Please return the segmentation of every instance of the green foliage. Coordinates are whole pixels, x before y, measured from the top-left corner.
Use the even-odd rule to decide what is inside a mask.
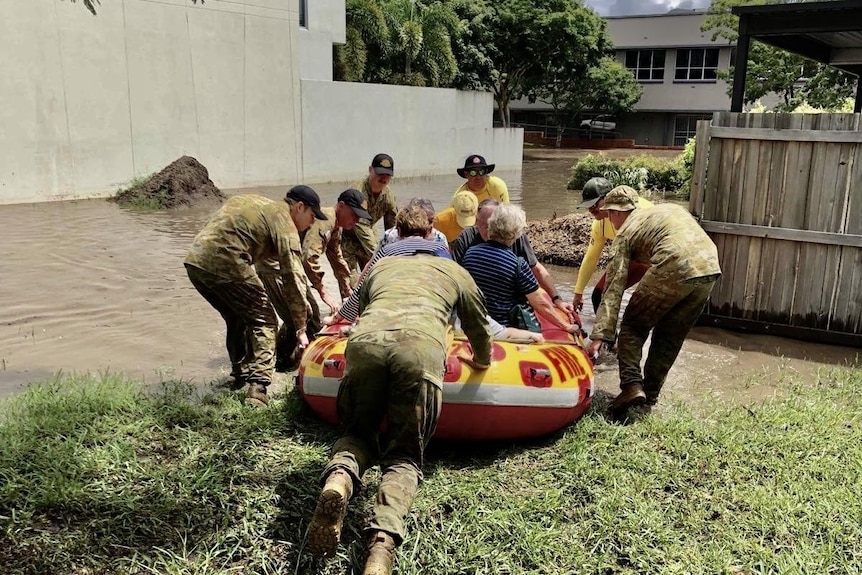
[[[398,572],[404,575],[432,573],[620,573],[858,573],[862,568],[862,472],[862,370],[850,367],[820,374],[814,382],[758,376],[777,398],[743,406],[723,396],[712,408],[702,394],[700,408],[670,404],[628,426],[606,421],[601,395],[583,420],[551,438],[503,445],[430,444],[423,481],[408,520],[408,535],[398,552]],[[61,377],[0,403],[0,571],[13,575],[44,573],[166,573],[174,574],[311,573],[322,575],[359,572],[364,555],[362,531],[380,476],[372,471],[352,500],[336,558],[314,562],[302,544],[319,488],[319,476],[337,431],[309,416],[296,393],[275,398],[269,409],[245,409],[240,394],[216,390],[200,395],[188,384],[173,381],[151,396],[140,391],[139,384],[114,375]]]
[[[161,210],[167,207],[169,195],[169,191],[165,189],[160,190],[156,193],[152,194],[139,193],[150,181],[155,176],[155,172],[148,175],[135,177],[125,186],[117,190],[112,199],[125,207],[135,211],[148,211]]]
[[[806,102],[814,107],[832,111],[840,109],[845,99],[853,95],[856,77],[839,70],[754,40],[750,47],[743,103],[750,104],[769,94],[777,94],[781,99],[775,110],[781,112],[790,112]],[[709,12],[702,27],[703,31],[712,31],[712,39],[722,38],[731,41],[736,41],[738,33],[738,17],[730,13],[733,7],[743,5],[760,5],[782,3],[801,3],[815,0],[712,0]],[[728,94],[732,93],[733,70],[719,72],[719,76],[728,82]]]
[[[584,183],[590,178],[599,176],[607,179],[614,185],[628,185],[641,192],[664,192],[677,193],[685,189],[686,177],[682,162],[679,158],[670,160],[647,155],[633,156],[620,159],[613,159],[601,153],[595,155],[591,154],[580,160],[573,166],[571,177],[567,185],[568,189],[582,189]]]

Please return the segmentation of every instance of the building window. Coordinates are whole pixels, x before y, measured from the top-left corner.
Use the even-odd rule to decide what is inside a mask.
[[[300,27],[304,28],[308,28],[308,5],[307,0],[299,0],[299,23]]]
[[[658,82],[663,81],[664,77],[665,57],[665,50],[628,50],[626,53],[626,59],[625,64],[639,82]]]
[[[719,49],[715,48],[707,49],[678,49],[676,55],[675,81],[707,81],[712,82],[716,81],[719,56]]]
[[[688,140],[696,135],[697,121],[702,120],[708,120],[712,117],[708,115],[679,115],[675,117],[674,137],[673,146],[685,146]]]

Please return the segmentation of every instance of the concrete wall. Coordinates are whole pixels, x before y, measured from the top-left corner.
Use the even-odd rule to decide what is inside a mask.
[[[134,177],[156,171],[183,154],[193,155],[209,168],[213,180],[222,187],[296,181],[301,174],[300,153],[299,61],[297,44],[298,6],[293,0],[210,0],[194,5],[188,0],[113,0],[102,3],[94,17],[81,4],[60,0],[28,0],[24,2],[5,2],[0,27],[0,67],[4,72],[0,98],[0,203],[61,199],[109,194]]]
[[[493,102],[490,94],[376,85],[332,83],[332,44],[345,41],[345,0],[310,0],[307,29],[299,29],[297,0],[208,0],[203,4],[182,0],[108,0],[93,17],[81,4],[62,0],[4,1],[0,37],[0,204],[111,195],[135,177],[150,174],[184,154],[196,156],[209,170],[211,179],[221,188],[351,179],[364,174],[374,152],[385,150],[395,155],[399,176],[453,172],[469,153],[481,153],[501,167],[520,168],[523,131],[491,129]]]
[[[702,12],[688,14],[614,17],[606,18],[607,28],[616,49],[666,47],[679,47],[684,48],[729,46],[727,40],[721,39],[712,40],[712,31],[702,32],[700,29],[707,15]]]
[[[374,154],[380,152],[391,153],[395,162],[396,174],[400,177],[450,173],[462,165],[469,154],[478,153],[501,168],[520,168],[522,161],[523,129],[490,128],[490,120],[494,105],[491,93],[467,92],[445,89],[304,80],[302,84],[303,161],[306,182],[318,182],[357,179],[365,174]]]

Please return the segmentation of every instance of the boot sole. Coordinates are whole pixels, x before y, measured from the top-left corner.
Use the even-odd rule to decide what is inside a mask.
[[[339,542],[343,520],[347,508],[348,500],[342,493],[332,489],[321,492],[309,529],[309,537],[308,546],[311,553],[317,557],[329,557],[334,556]]]

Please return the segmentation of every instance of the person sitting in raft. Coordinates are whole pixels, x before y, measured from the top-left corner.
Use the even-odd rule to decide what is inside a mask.
[[[360,289],[364,278],[382,258],[390,256],[409,256],[426,253],[449,258],[449,254],[437,241],[428,241],[428,231],[431,227],[431,221],[427,215],[427,211],[417,205],[402,209],[395,218],[400,240],[380,248],[364,270],[359,286],[343,304],[335,315],[322,321],[327,325],[344,322],[355,322],[359,314],[359,299]],[[545,338],[541,334],[502,325],[488,316],[493,338],[499,340],[516,340],[543,343]]]
[[[510,248],[523,233],[526,226],[526,217],[522,208],[508,204],[498,206],[488,221],[488,240],[469,249],[463,258],[462,265],[471,275],[484,294],[489,315],[498,322],[507,327],[514,326],[510,314],[517,305],[528,302],[533,310],[559,328],[569,333],[579,333],[581,327],[576,323],[570,323],[560,318],[551,302],[539,290],[539,285],[527,262],[513,253]]]
[[[425,210],[430,221],[434,221],[436,212],[432,202],[424,198],[412,198],[406,207],[419,207]],[[378,249],[402,239],[398,231],[397,225],[386,230],[379,244]],[[446,236],[440,231],[433,226],[431,231],[425,239],[442,244],[448,247],[448,241]]]

